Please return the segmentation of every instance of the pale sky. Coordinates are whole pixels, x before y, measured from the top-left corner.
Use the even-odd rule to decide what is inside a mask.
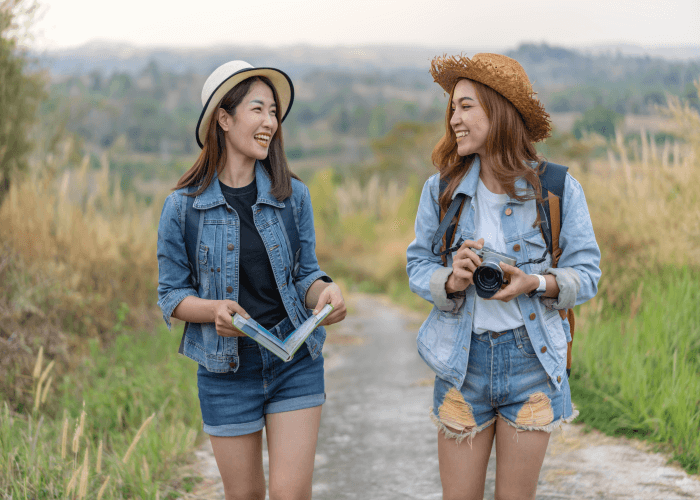
[[[221,44],[279,46],[303,43],[315,45],[356,45],[384,44],[425,46],[511,48],[523,42],[545,42],[558,46],[575,47],[607,43],[630,43],[648,47],[700,45],[700,0],[492,0],[488,1],[452,0],[404,0],[400,1],[362,0],[245,1],[237,0],[172,1],[154,0],[39,0],[39,19],[32,30],[35,47],[52,49],[74,47],[96,39],[127,43],[139,46],[201,47]]]

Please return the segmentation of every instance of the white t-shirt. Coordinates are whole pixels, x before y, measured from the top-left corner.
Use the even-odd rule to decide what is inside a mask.
[[[508,254],[504,236],[501,225],[501,213],[504,205],[508,199],[508,194],[497,194],[490,192],[479,178],[475,198],[475,239],[484,238],[484,245],[498,252]],[[499,300],[486,300],[475,295],[475,300],[473,324],[473,331],[478,334],[489,330],[499,332],[519,327],[525,324],[516,299],[514,299],[507,303]]]

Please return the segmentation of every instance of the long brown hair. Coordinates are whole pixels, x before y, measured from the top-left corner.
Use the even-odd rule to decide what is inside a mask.
[[[524,161],[541,162],[521,116],[515,107],[503,96],[489,87],[476,81],[471,80],[476,90],[477,96],[490,122],[490,127],[485,144],[486,153],[493,168],[494,175],[510,197],[522,201],[530,199],[541,201],[541,188],[538,175],[540,170],[528,167]],[[453,193],[472,164],[476,154],[460,157],[457,151],[456,136],[450,124],[454,91],[453,86],[447,107],[445,119],[445,134],[435,147],[431,158],[442,179],[448,180],[448,186],[440,197],[439,204],[444,213],[451,202]],[[519,193],[515,190],[515,181],[522,177],[535,189]]]
[[[206,137],[201,153],[190,169],[180,178],[174,190],[190,186],[198,186],[197,190],[188,196],[198,196],[210,185],[215,173],[219,174],[226,163],[226,153],[225,133],[219,124],[217,117],[219,108],[224,110],[234,117],[237,106],[241,103],[255,81],[260,81],[266,84],[272,91],[277,109],[281,109],[277,92],[271,81],[266,77],[260,75],[243,80],[227,92],[215,108],[212,114],[208,125]],[[268,151],[268,156],[261,162],[271,179],[271,194],[279,201],[286,199],[292,194],[291,178],[300,179],[290,171],[284,150],[281,121],[272,139]]]

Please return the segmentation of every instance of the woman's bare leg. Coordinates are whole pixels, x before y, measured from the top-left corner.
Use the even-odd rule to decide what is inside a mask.
[[[495,425],[491,425],[476,434],[471,441],[466,437],[459,445],[454,438],[446,438],[442,432],[438,430],[438,451],[440,475],[443,491],[443,500],[483,500],[487,466],[493,443]]]
[[[265,482],[262,459],[262,430],[251,434],[233,437],[225,437],[209,436],[224,486],[226,500],[265,500]]]
[[[269,490],[270,500],[311,500],[314,463],[322,406],[318,406],[300,410],[270,414],[266,415],[266,427],[269,456]]]
[[[499,418],[496,423],[496,454],[497,458],[495,500],[534,500],[536,491],[539,475],[549,441],[550,433],[542,431],[526,431],[518,430]]]

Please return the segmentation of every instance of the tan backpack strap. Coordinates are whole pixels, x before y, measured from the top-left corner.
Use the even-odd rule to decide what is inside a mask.
[[[549,208],[551,220],[552,236],[552,267],[557,267],[558,261],[563,250],[559,247],[559,240],[561,225],[561,215],[560,198],[550,192],[549,197]]]

